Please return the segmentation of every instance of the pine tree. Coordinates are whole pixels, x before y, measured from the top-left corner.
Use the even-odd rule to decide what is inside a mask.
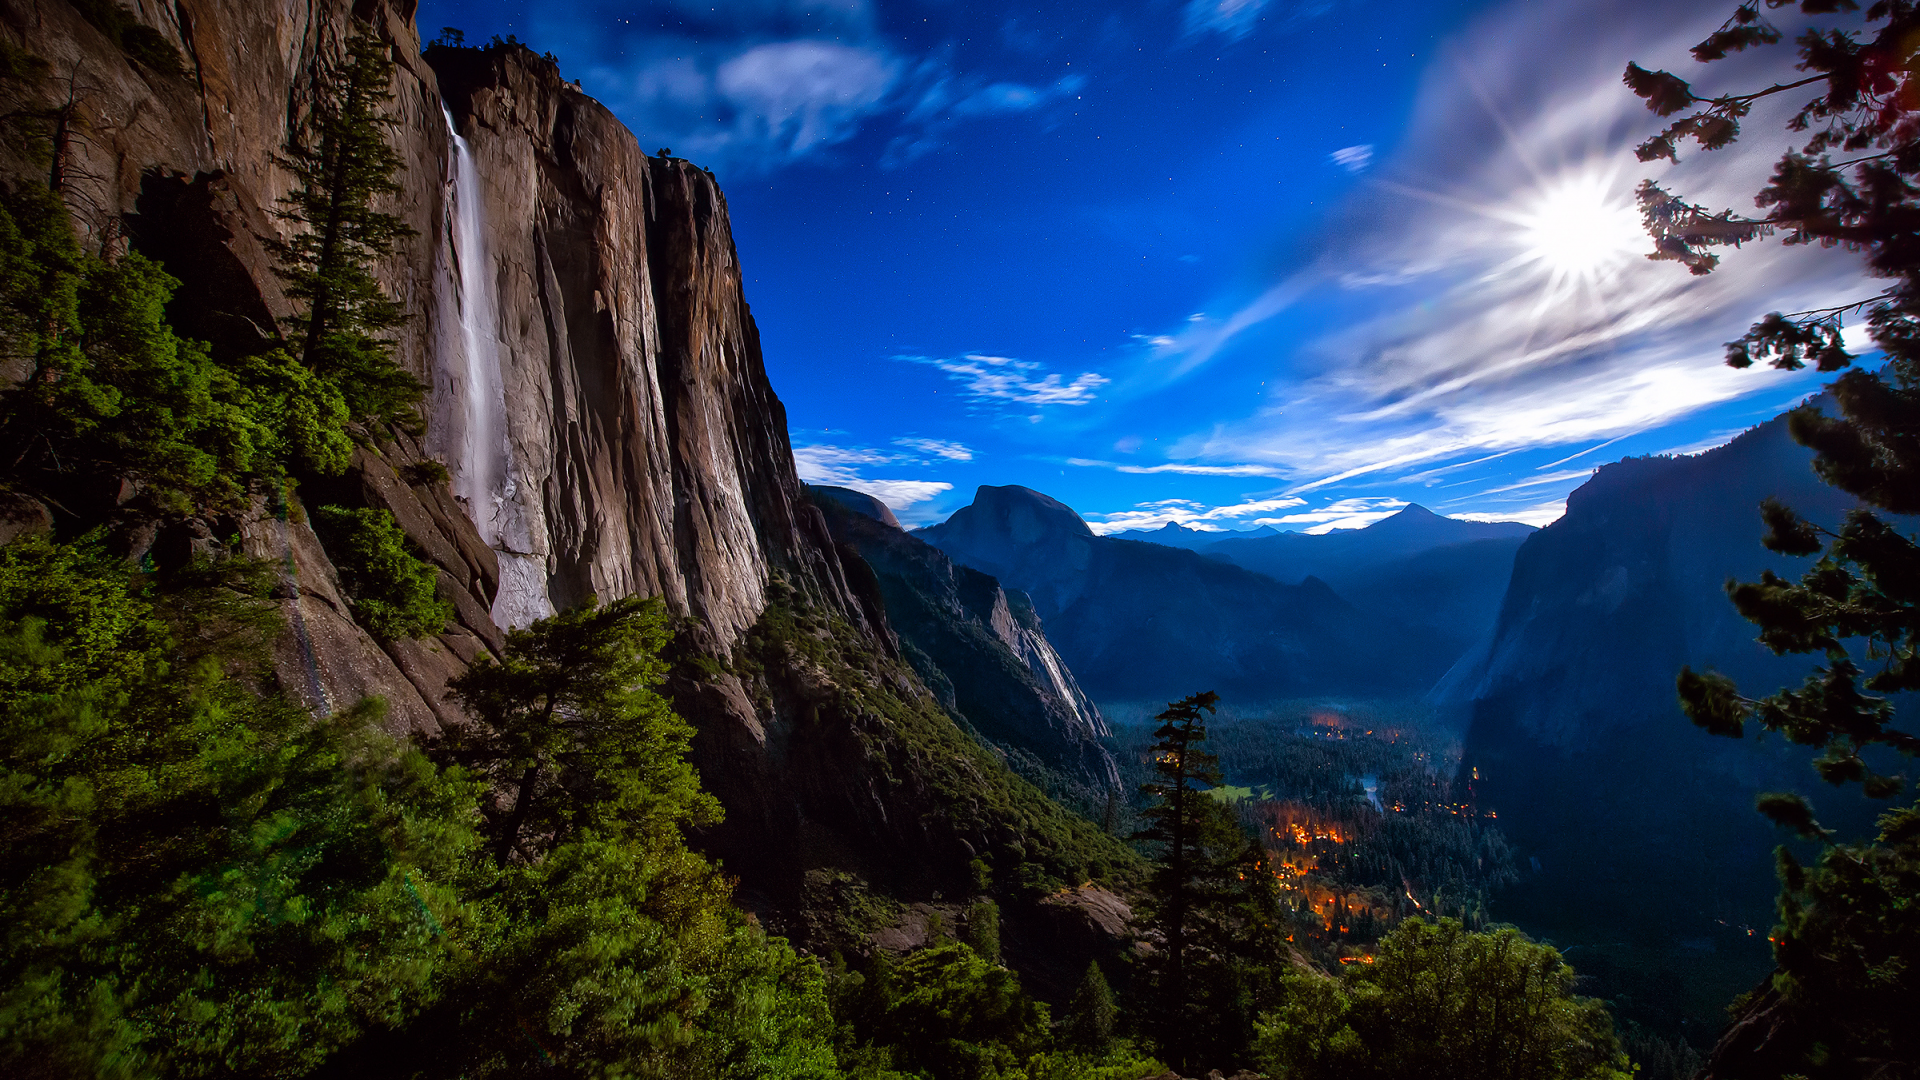
[[[1207,736],[1204,714],[1215,711],[1219,696],[1203,691],[1171,704],[1159,716],[1152,750],[1157,779],[1141,788],[1153,801],[1142,814],[1148,825],[1133,837],[1150,845],[1158,858],[1149,879],[1146,926],[1153,949],[1147,959],[1156,999],[1149,1026],[1162,1053],[1177,1070],[1195,1069],[1202,1058],[1229,1058],[1243,1051],[1250,1037],[1257,988],[1277,957],[1278,906],[1264,858],[1239,825],[1229,806],[1211,792],[1224,781],[1215,756],[1199,748]]]
[[[1097,1058],[1105,1055],[1111,1047],[1118,1011],[1108,983],[1097,961],[1091,961],[1069,1004],[1063,1027],[1063,1040],[1067,1045]]]
[[[686,755],[693,731],[654,689],[667,670],[657,654],[667,637],[665,608],[659,601],[629,597],[604,606],[591,603],[512,632],[499,661],[483,659],[449,683],[449,693],[475,718],[473,723],[448,734],[435,753],[490,778],[503,795],[486,816],[496,862],[535,862],[582,830],[657,841],[681,824],[705,825],[718,821],[719,804],[701,789]]]
[[[395,121],[380,111],[392,98],[389,47],[369,26],[357,23],[344,63],[320,80],[307,142],[290,144],[280,162],[293,173],[297,186],[284,198],[278,215],[298,228],[291,240],[270,242],[289,295],[305,303],[305,312],[293,319],[301,359],[311,369],[338,386],[354,419],[417,423],[414,409],[425,387],[392,361],[392,342],[378,335],[403,323],[405,315],[374,279],[371,267],[414,231],[396,216],[374,209],[375,201],[401,192],[395,176],[403,165],[386,136]]]
[[[1840,245],[1862,253],[1868,271],[1889,284],[1870,296],[1834,308],[1768,315],[1726,348],[1728,364],[1844,371],[1829,387],[1837,416],[1807,405],[1790,415],[1790,432],[1815,452],[1815,469],[1825,481],[1865,502],[1836,530],[1819,527],[1772,500],[1762,506],[1769,550],[1820,559],[1797,583],[1767,572],[1756,582],[1730,584],[1731,600],[1775,653],[1815,654],[1823,659],[1801,686],[1754,699],[1722,675],[1682,670],[1677,685],[1688,717],[1712,733],[1739,738],[1750,723],[1821,751],[1813,766],[1828,784],[1857,784],[1873,799],[1892,799],[1904,789],[1903,778],[1883,772],[1886,750],[1909,758],[1920,752],[1920,738],[1900,729],[1891,696],[1920,688],[1920,552],[1913,535],[1881,515],[1920,512],[1920,126],[1910,59],[1920,16],[1911,0],[1884,0],[1869,7],[1864,20],[1810,28],[1797,40],[1801,77],[1755,91],[1702,98],[1679,76],[1628,65],[1625,81],[1658,115],[1679,117],[1639,149],[1641,159],[1674,158],[1687,139],[1705,151],[1729,146],[1755,101],[1811,87],[1812,95],[1788,124],[1808,141],[1783,155],[1754,202],[1765,213],[1751,217],[1690,204],[1649,182],[1640,189],[1643,211],[1661,257],[1705,275],[1719,263],[1710,247],[1735,246],[1779,233],[1790,244]],[[1801,796],[1775,793],[1759,799],[1759,809],[1776,823],[1828,846],[1814,869],[1805,868],[1783,847],[1778,856],[1783,883],[1774,977],[1741,1005],[1741,1023],[1708,1065],[1710,1076],[1767,1069],[1816,1077],[1853,1076],[1920,1060],[1920,920],[1920,805],[1883,815],[1877,839],[1838,845]],[[1782,35],[1750,0],[1692,52],[1703,63],[1781,42]],[[1841,336],[1847,316],[1861,314],[1885,363],[1876,371],[1857,367]],[[1816,18],[1856,10],[1847,0],[1800,0],[1801,14]]]
[[[29,187],[0,194],[0,358],[20,374],[0,394],[0,483],[37,494],[78,515],[88,509],[81,500],[123,478],[137,482],[162,509],[197,503],[234,503],[243,492],[245,475],[270,463],[276,421],[260,408],[260,397],[232,374],[211,361],[206,344],[178,337],[165,320],[165,309],[178,282],[151,261],[132,251],[112,261],[83,249],[75,238],[64,204],[50,191]]]

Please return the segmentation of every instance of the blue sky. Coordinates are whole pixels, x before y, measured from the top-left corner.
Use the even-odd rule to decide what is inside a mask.
[[[1373,2],[1349,0],[1167,0],[1023,6],[949,0],[687,3],[422,1],[422,35],[457,25],[471,42],[506,33],[559,57],[564,72],[622,116],[642,141],[713,168],[725,189],[771,380],[785,403],[802,478],[871,490],[911,524],[944,519],[982,484],[1024,484],[1062,499],[1102,531],[1180,521],[1202,528],[1361,526],[1411,501],[1457,516],[1548,522],[1595,466],[1632,454],[1699,451],[1773,415],[1816,388],[1815,376],[1725,369],[1720,346],[1765,311],[1803,309],[1865,295],[1856,259],[1844,252],[1761,244],[1734,253],[1707,279],[1644,258],[1631,192],[1647,176],[1702,202],[1746,208],[1781,145],[1779,115],[1755,113],[1739,151],[1642,166],[1630,150],[1657,122],[1619,82],[1628,59],[1699,78],[1703,88],[1771,80],[1784,52],[1699,69],[1685,55],[1733,6],[1581,0]]]

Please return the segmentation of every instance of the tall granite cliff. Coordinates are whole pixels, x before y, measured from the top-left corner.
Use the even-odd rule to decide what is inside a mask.
[[[0,0],[0,34],[47,63],[46,78],[10,89],[28,109],[66,110],[75,130],[66,198],[87,244],[110,253],[133,245],[183,281],[169,317],[224,358],[261,348],[291,311],[263,244],[293,227],[272,211],[293,184],[277,155],[306,130],[320,76],[338,62],[357,19],[390,41],[395,65],[389,136],[404,166],[390,209],[414,229],[376,272],[408,317],[395,336],[397,360],[430,387],[423,432],[367,430],[346,476],[304,478],[296,491],[261,493],[244,519],[212,521],[113,509],[114,535],[131,558],[238,534],[246,552],[281,564],[280,602],[290,628],[274,657],[282,685],[322,713],[374,694],[387,699],[391,727],[428,733],[462,718],[444,696],[445,680],[503,644],[505,629],[589,597],[660,596],[680,621],[675,699],[697,725],[696,764],[729,815],[704,841],[769,905],[793,907],[824,867],[899,893],[972,889],[980,859],[1010,880],[1086,880],[1088,851],[1119,867],[1126,854],[1017,780],[954,726],[903,662],[866,567],[842,555],[794,473],[784,412],[766,377],[721,194],[712,175],[685,161],[646,155],[633,134],[544,60],[518,45],[420,50],[411,0],[295,0],[271,6],[212,0],[135,3],[132,13],[178,54],[180,69],[123,51],[65,0]],[[438,571],[458,622],[436,638],[381,644],[355,624],[323,542],[305,523],[309,503],[385,508]],[[0,182],[46,183],[45,163],[8,140],[0,154]]]
[[[1723,582],[1756,579],[1764,568],[1795,579],[1809,562],[1766,551],[1758,504],[1774,495],[1822,524],[1835,525],[1853,502],[1815,477],[1809,452],[1792,441],[1779,418],[1697,457],[1632,459],[1605,466],[1569,497],[1566,515],[1528,538],[1519,550],[1495,630],[1435,688],[1438,702],[1463,710],[1469,720],[1462,782],[1531,861],[1527,880],[1504,898],[1506,917],[1557,935],[1632,935],[1636,942],[1665,946],[1681,940],[1734,952],[1756,971],[1765,964],[1765,949],[1737,927],[1766,927],[1775,886],[1768,854],[1776,833],[1751,807],[1757,790],[1815,787],[1803,753],[1776,741],[1715,739],[1689,724],[1680,711],[1673,683],[1682,665],[1722,671],[1756,694],[1799,682],[1814,660],[1772,655],[1724,595]],[[1857,802],[1831,790],[1816,796],[1824,817],[1860,813]]]

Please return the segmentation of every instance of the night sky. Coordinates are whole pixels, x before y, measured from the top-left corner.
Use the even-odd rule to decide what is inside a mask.
[[[1732,252],[1709,278],[1648,259],[1631,193],[1645,177],[1700,202],[1746,210],[1783,142],[1779,113],[1755,114],[1735,150],[1643,166],[1631,148],[1659,123],[1619,81],[1628,59],[1700,80],[1697,89],[1763,84],[1789,72],[1784,49],[1701,68],[1685,55],[1734,5],[1565,0],[1508,3],[1234,0],[1017,6],[954,2],[676,4],[422,0],[422,36],[458,26],[470,44],[508,33],[559,58],[564,73],[613,109],[650,151],[663,146],[714,171],[724,187],[772,382],[787,407],[802,478],[870,490],[912,524],[944,519],[982,484],[1024,484],[1062,499],[1103,532],[1175,521],[1221,529],[1355,527],[1413,501],[1454,516],[1548,523],[1595,466],[1629,455],[1697,452],[1771,416],[1818,388],[1816,375],[1726,369],[1720,347],[1766,311],[1804,309],[1865,295],[1857,255],[1767,242]]]

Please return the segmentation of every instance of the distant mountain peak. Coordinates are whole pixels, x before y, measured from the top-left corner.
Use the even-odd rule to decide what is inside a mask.
[[[1026,539],[1043,534],[1060,532],[1083,536],[1094,535],[1088,525],[1073,508],[1040,492],[1018,485],[993,486],[983,485],[977,488],[973,502],[953,515],[947,524],[958,525],[964,516],[983,521],[991,520]]]

